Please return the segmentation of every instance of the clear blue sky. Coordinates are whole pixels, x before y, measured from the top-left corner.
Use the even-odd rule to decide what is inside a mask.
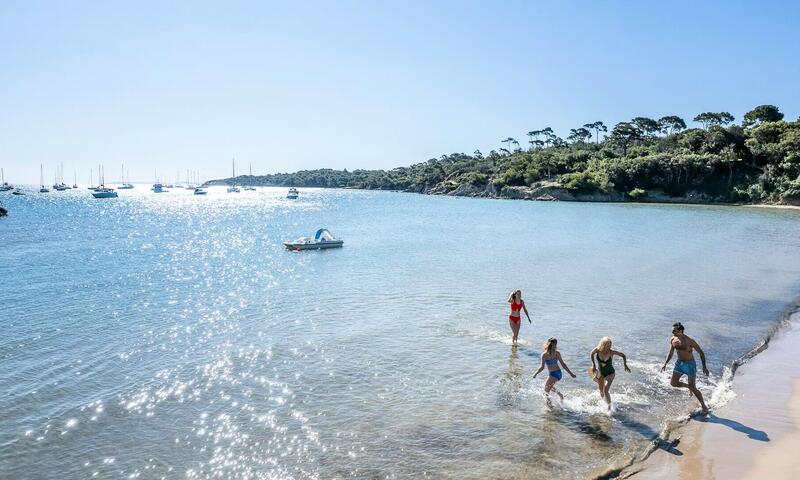
[[[135,181],[151,181],[155,170],[172,181],[177,170],[198,169],[206,179],[230,175],[230,159],[235,156],[240,173],[252,162],[255,174],[311,168],[389,168],[416,163],[445,153],[497,149],[508,135],[524,144],[526,131],[551,126],[562,136],[583,123],[601,120],[611,125],[638,116],[682,115],[688,122],[698,112],[728,110],[740,120],[744,112],[761,103],[777,104],[792,121],[800,114],[798,32],[800,5],[796,2],[596,1],[418,2],[309,1],[299,2],[1,2],[0,7],[0,165],[12,183],[38,183],[40,162],[49,181],[57,164],[62,161],[68,182],[77,168],[79,183],[87,182],[89,169],[104,163],[108,180],[115,179],[123,161]]]

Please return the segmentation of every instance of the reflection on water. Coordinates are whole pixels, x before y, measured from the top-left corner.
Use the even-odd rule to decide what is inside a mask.
[[[0,280],[4,297],[0,386],[0,470],[7,476],[25,478],[407,478],[430,477],[525,478],[535,474],[570,479],[628,458],[659,432],[667,419],[686,413],[693,405],[684,392],[675,392],[658,370],[668,347],[669,325],[680,319],[706,350],[713,375],[699,385],[717,405],[730,398],[722,367],[751,347],[800,289],[800,217],[797,213],[710,207],[603,205],[475,200],[373,192],[306,190],[297,201],[286,200],[284,188],[229,195],[216,187],[204,198],[180,190],[157,196],[139,187],[111,200],[92,200],[85,191],[2,199],[11,216],[0,220]],[[614,410],[608,414],[595,385],[585,374],[589,350],[606,334],[628,355],[632,372],[614,380]],[[540,379],[533,380],[543,339],[557,335],[560,351],[579,378],[558,382],[566,401],[546,404]],[[280,242],[311,233],[325,226],[346,241],[343,250],[288,253]],[[518,348],[509,344],[507,291],[522,288],[534,325],[523,324]]]

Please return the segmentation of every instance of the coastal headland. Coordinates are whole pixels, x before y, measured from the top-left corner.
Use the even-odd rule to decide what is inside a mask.
[[[508,137],[501,141],[504,146],[485,155],[478,149],[471,154],[453,153],[412,165],[388,170],[351,170],[321,169],[263,175],[246,175],[209,181],[205,185],[249,184],[260,186],[343,188],[402,191],[425,194],[554,201],[637,202],[671,203],[800,205],[800,121],[786,121],[777,106],[761,105],[746,113],[740,125],[729,112],[702,112],[692,119],[701,127],[689,128],[684,120],[674,114],[657,119],[637,117],[609,128],[599,121],[572,129],[565,140],[548,128],[527,132],[529,148],[522,148],[516,139]]]

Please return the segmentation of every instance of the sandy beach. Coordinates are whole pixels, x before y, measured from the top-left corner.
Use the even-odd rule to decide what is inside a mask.
[[[738,369],[732,386],[737,396],[720,409],[714,409],[706,419],[700,417],[673,431],[667,443],[672,447],[658,448],[644,461],[622,471],[620,478],[649,479],[675,478],[682,479],[800,479],[800,425],[800,365],[797,361],[797,350],[800,345],[800,314],[795,313],[789,326],[780,331],[771,341],[768,348]]]

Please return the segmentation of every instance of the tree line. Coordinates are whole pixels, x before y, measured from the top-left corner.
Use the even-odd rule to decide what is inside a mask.
[[[656,191],[663,195],[681,197],[690,192],[702,193],[715,202],[800,202],[800,119],[793,122],[784,121],[784,115],[775,105],[760,105],[745,114],[740,124],[729,112],[702,112],[691,119],[702,127],[689,128],[682,117],[670,115],[659,118],[637,117],[608,127],[601,121],[586,123],[570,130],[564,139],[549,127],[527,131],[527,145],[524,149],[516,138],[509,136],[501,139],[499,148],[484,155],[479,149],[470,154],[454,153],[409,166],[386,170],[344,170],[320,169],[253,177],[253,184],[277,186],[315,187],[342,187],[426,192],[436,187],[437,191],[451,191],[465,184],[502,196],[504,187],[531,186],[543,181],[551,182],[576,193],[619,192],[633,199],[640,199]],[[237,182],[246,182],[248,177],[237,177]]]

